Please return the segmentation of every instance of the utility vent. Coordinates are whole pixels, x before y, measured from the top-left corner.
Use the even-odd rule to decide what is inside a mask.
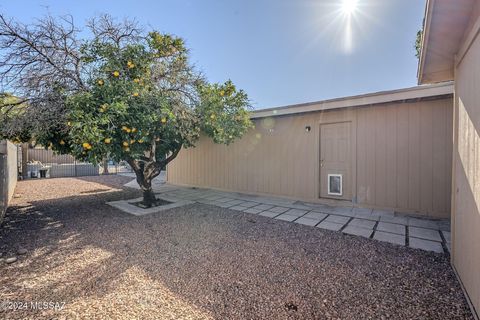
[[[342,174],[328,174],[328,193],[329,195],[342,196],[343,192],[343,188],[342,184],[343,180]]]

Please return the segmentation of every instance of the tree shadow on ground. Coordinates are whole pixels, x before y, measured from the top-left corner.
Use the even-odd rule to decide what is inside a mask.
[[[17,248],[24,247],[29,253],[13,265],[0,266],[1,295],[8,300],[63,301],[67,306],[62,314],[70,317],[147,318],[158,319],[197,318],[236,319],[253,318],[272,319],[295,318],[359,318],[384,316],[440,318],[454,315],[469,318],[468,307],[446,256],[418,251],[262,217],[205,205],[196,204],[140,217],[129,215],[107,205],[106,201],[135,198],[140,194],[137,190],[120,190],[121,183],[108,178],[83,179],[52,180],[48,183],[20,183],[19,191],[33,194],[25,195],[10,208],[7,222],[0,232],[3,250],[10,254]],[[11,317],[49,317],[58,315],[49,309],[42,314],[27,309]],[[42,199],[42,187],[49,190],[46,199]],[[108,186],[109,191],[93,192],[105,188],[98,185]]]

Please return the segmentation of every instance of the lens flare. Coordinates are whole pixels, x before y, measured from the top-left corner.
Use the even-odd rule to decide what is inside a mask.
[[[347,15],[351,15],[356,11],[358,3],[358,0],[343,0],[342,5],[342,11]]]

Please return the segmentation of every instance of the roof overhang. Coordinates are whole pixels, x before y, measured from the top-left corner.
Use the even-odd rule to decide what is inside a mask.
[[[379,92],[362,95],[348,97],[307,103],[286,106],[274,108],[263,109],[254,111],[251,116],[252,119],[276,116],[289,115],[303,113],[329,110],[373,105],[399,102],[414,101],[453,94],[454,89],[452,81],[431,85],[424,85],[411,88]]]
[[[456,54],[458,53],[467,29],[469,25],[475,0],[427,0],[425,16],[424,30],[422,42],[422,47],[418,70],[418,84],[435,83],[445,81],[454,80],[455,58]]]

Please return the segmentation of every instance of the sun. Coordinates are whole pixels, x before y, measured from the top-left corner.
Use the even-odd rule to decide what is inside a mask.
[[[350,15],[354,13],[355,12],[357,8],[358,0],[342,0],[342,10],[346,15]]]

